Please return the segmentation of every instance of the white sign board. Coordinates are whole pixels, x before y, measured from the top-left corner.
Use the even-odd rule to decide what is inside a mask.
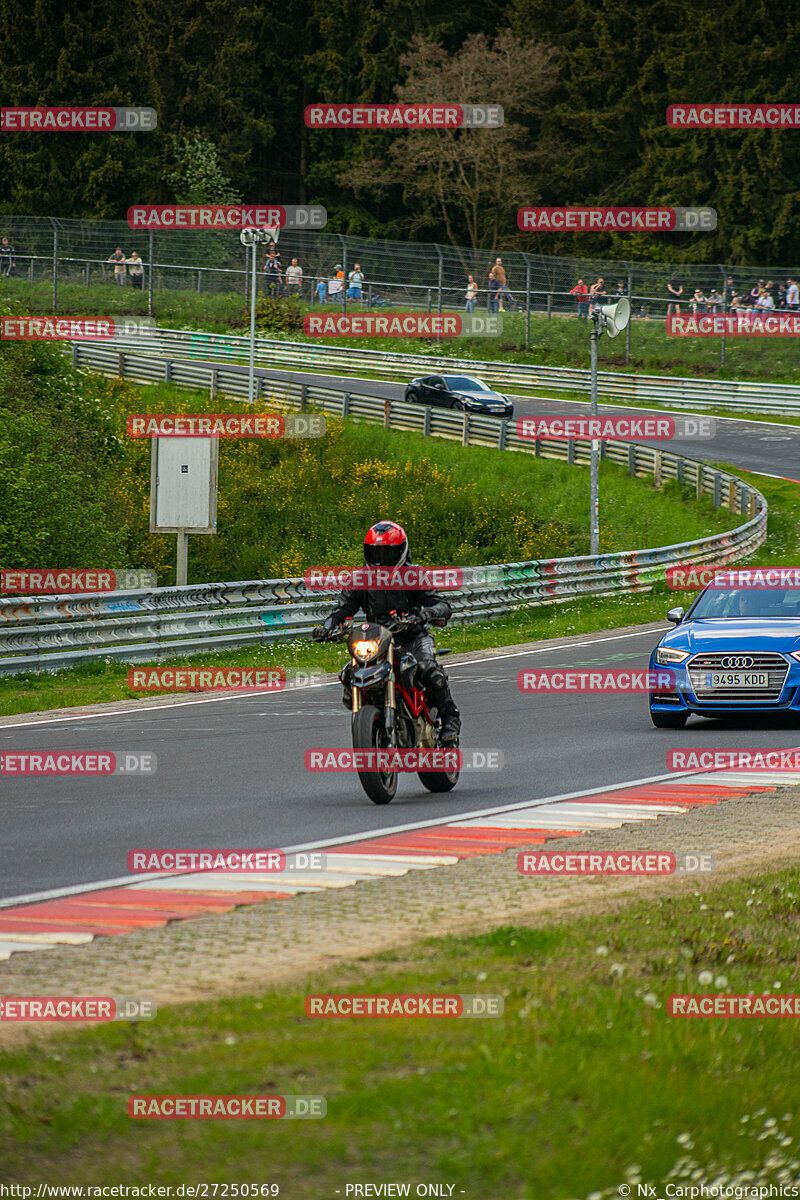
[[[216,533],[219,438],[168,438],[152,439],[150,532]]]

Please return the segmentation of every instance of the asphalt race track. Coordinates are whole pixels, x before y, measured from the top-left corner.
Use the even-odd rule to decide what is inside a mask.
[[[651,444],[704,461],[734,465],[750,471],[800,481],[800,426],[781,425],[777,416],[774,422],[752,421],[716,417],[716,436],[712,439],[679,439]],[[384,399],[402,400],[410,377],[397,383],[343,376],[258,368],[255,373],[266,380],[291,381],[343,391],[350,390]],[[514,401],[515,417],[534,415],[587,415],[591,409],[586,402],[515,397]],[[663,415],[709,416],[702,411],[694,415],[689,410],[630,408],[600,403],[602,416],[624,415],[641,417],[645,412],[658,412]],[[225,370],[247,372],[247,367],[226,362]],[[466,362],[462,369],[470,373],[470,364]],[[491,384],[491,377],[487,375],[486,382]]]
[[[155,775],[45,778],[4,777],[2,803],[4,834],[0,848],[0,899],[125,877],[127,851],[137,848],[288,847],[559,794],[666,775],[666,751],[674,745],[720,747],[797,745],[799,733],[782,718],[765,718],[760,728],[692,718],[684,732],[653,729],[644,695],[520,694],[517,673],[532,666],[644,667],[664,625],[637,632],[613,631],[484,656],[468,655],[450,662],[449,671],[464,723],[462,746],[503,751],[503,769],[464,774],[453,793],[433,797],[412,774],[402,779],[395,801],[388,807],[375,807],[365,796],[355,775],[308,773],[303,753],[311,747],[347,747],[349,727],[338,684],[281,693],[204,699],[58,718],[10,718],[0,725],[0,749],[7,751],[138,751],[156,754],[158,766]],[[689,455],[800,481],[800,428],[718,418],[716,440],[669,444]],[[404,384],[260,369],[265,378],[292,379],[402,399]],[[571,401],[517,400],[516,414],[586,412],[589,406]],[[644,411],[603,406],[603,413]]]
[[[4,834],[0,855],[3,898],[127,876],[126,852],[139,848],[259,848],[299,846],[312,841],[394,826],[665,774],[667,750],[673,746],[795,746],[798,730],[774,717],[760,729],[692,718],[684,732],[653,729],[644,695],[521,694],[516,686],[519,670],[534,667],[645,667],[660,628],[652,625],[647,631],[588,635],[534,649],[507,651],[479,659],[469,655],[449,666],[453,689],[464,718],[463,747],[500,748],[505,761],[501,771],[464,774],[453,793],[433,797],[411,774],[401,781],[396,799],[387,808],[372,805],[353,774],[307,773],[302,762],[306,748],[348,746],[348,715],[341,703],[339,685],[279,693],[178,703],[165,707],[19,724],[14,717],[0,727],[0,750],[138,750],[156,753],[159,769],[151,776],[4,778]]]

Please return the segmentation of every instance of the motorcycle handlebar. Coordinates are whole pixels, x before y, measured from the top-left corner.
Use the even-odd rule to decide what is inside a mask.
[[[427,628],[424,618],[418,614],[391,616],[392,617],[382,623],[384,628],[389,629],[392,633],[396,633],[416,628],[423,629]],[[313,640],[332,642],[345,640],[352,631],[353,623],[344,623],[326,632],[326,636],[313,639]]]

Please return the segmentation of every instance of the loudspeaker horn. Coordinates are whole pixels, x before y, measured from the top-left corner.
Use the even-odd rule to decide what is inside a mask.
[[[601,321],[605,330],[610,338],[614,338],[627,327],[630,319],[631,308],[628,299],[623,297],[616,304],[600,306]]]

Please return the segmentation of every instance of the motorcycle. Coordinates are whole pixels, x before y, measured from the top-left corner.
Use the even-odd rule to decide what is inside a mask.
[[[331,632],[327,641],[345,640],[351,661],[339,673],[346,699],[349,691],[352,717],[352,741],[354,749],[391,749],[396,748],[439,749],[441,724],[435,706],[429,707],[418,679],[419,667],[414,656],[396,644],[395,635],[404,631],[429,632],[429,627],[417,617],[395,617],[388,626],[367,622],[354,624],[351,619]],[[366,793],[375,804],[389,804],[396,794],[399,771],[358,770],[359,779]],[[456,785],[461,770],[445,770],[417,771],[418,778],[426,789],[435,793],[451,791]],[[450,652],[442,649],[440,656]]]

